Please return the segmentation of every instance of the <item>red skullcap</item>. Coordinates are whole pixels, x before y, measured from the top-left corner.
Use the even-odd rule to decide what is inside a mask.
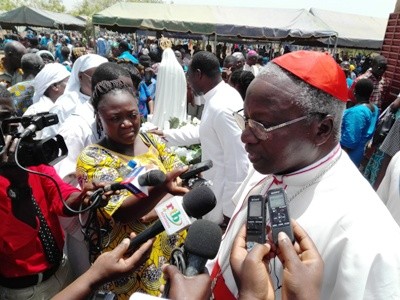
[[[302,50],[293,52],[292,52],[276,58],[272,60],[273,62],[301,79],[312,86],[323,91],[344,102],[347,102],[348,98],[348,91],[344,72],[331,56],[327,53],[312,51],[306,51]]]

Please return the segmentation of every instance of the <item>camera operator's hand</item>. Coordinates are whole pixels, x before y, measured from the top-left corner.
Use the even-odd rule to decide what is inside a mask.
[[[4,137],[5,142],[4,151],[1,156],[1,161],[0,174],[8,179],[12,185],[18,187],[18,186],[25,187],[28,185],[28,173],[24,170],[18,167],[15,163],[15,155],[17,144],[19,140],[18,138],[13,139],[10,135]]]
[[[315,245],[311,239],[301,226],[295,221],[295,220],[291,220],[292,223],[294,235],[297,242],[293,246],[288,236],[281,231],[278,236],[279,258],[282,262],[283,268],[282,299],[320,299],[320,293],[322,284],[324,264],[322,259]]]
[[[98,183],[92,182],[88,182],[83,185],[81,192],[75,192],[70,195],[66,200],[66,205],[70,208],[74,210],[79,210],[82,204],[82,208],[86,208],[91,205],[94,201],[98,199],[97,197],[93,197],[95,193],[100,197],[100,199],[97,207],[103,207],[107,205],[109,197],[113,194],[119,194],[119,191],[112,191],[104,192],[103,188],[109,184],[102,182]],[[64,213],[67,215],[72,215],[77,212],[73,212],[64,206]]]
[[[273,285],[269,274],[268,265],[269,261],[267,256],[271,248],[269,244],[261,245],[263,244],[256,244],[252,250],[248,253],[246,246],[246,225],[243,225],[236,238],[233,245],[230,258],[230,263],[235,280],[239,290],[239,299],[258,299],[262,300],[275,298]]]
[[[83,186],[82,190],[84,207],[90,205],[90,198],[94,193],[96,191],[100,189],[104,189],[104,187],[108,186],[111,184],[104,182],[86,182]],[[118,190],[115,191],[111,190],[106,192],[103,191],[101,194],[101,201],[99,205],[101,207],[103,207],[107,205],[109,197],[114,194],[118,194],[121,192]]]
[[[186,277],[180,272],[176,266],[170,265],[163,265],[162,269],[165,276],[170,282],[170,288],[168,296],[169,298],[174,300],[187,299],[197,300],[210,299],[211,293],[211,280],[209,274],[202,274],[191,277]]]

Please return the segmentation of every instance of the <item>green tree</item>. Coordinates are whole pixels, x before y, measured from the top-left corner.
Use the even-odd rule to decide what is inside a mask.
[[[98,0],[94,1],[90,0],[83,0],[80,4],[76,6],[74,10],[72,12],[73,15],[77,15],[92,16],[93,14],[105,9],[117,3],[121,1],[117,0]],[[125,2],[149,3],[164,3],[164,1],[162,0],[129,0]]]
[[[4,11],[8,11],[13,9],[16,8],[14,1],[10,0],[2,0],[0,3],[0,10]]]
[[[29,1],[21,0],[1,0],[0,3],[0,10],[4,10],[7,11],[12,10],[19,7],[23,5],[28,5],[30,4]]]
[[[9,11],[24,5],[27,6],[57,12],[65,12],[66,10],[65,6],[63,5],[62,0],[1,0],[0,3],[0,10],[2,10]]]
[[[50,11],[63,13],[64,11],[65,13],[66,9],[61,0],[38,0],[40,1],[35,1],[37,9],[38,8],[39,8]]]

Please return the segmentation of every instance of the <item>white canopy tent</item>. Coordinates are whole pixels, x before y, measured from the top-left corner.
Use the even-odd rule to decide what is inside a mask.
[[[337,42],[338,47],[358,48],[367,49],[381,49],[384,38],[388,21],[388,18],[381,18],[351,14],[347,14],[338,12],[323,10],[315,8],[311,8],[310,13],[318,18],[330,28],[338,33]],[[325,39],[324,43],[329,43]]]

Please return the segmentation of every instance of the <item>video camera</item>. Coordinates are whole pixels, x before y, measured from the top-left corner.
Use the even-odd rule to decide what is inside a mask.
[[[20,117],[11,117],[3,120],[0,130],[0,153],[4,152],[5,143],[4,136],[11,135],[13,139],[20,138],[19,146],[16,150],[18,162],[24,167],[45,164],[53,165],[67,156],[68,150],[63,137],[60,135],[43,139],[34,139],[36,131],[42,130],[44,128],[58,123],[58,115],[47,112],[32,115]]]

